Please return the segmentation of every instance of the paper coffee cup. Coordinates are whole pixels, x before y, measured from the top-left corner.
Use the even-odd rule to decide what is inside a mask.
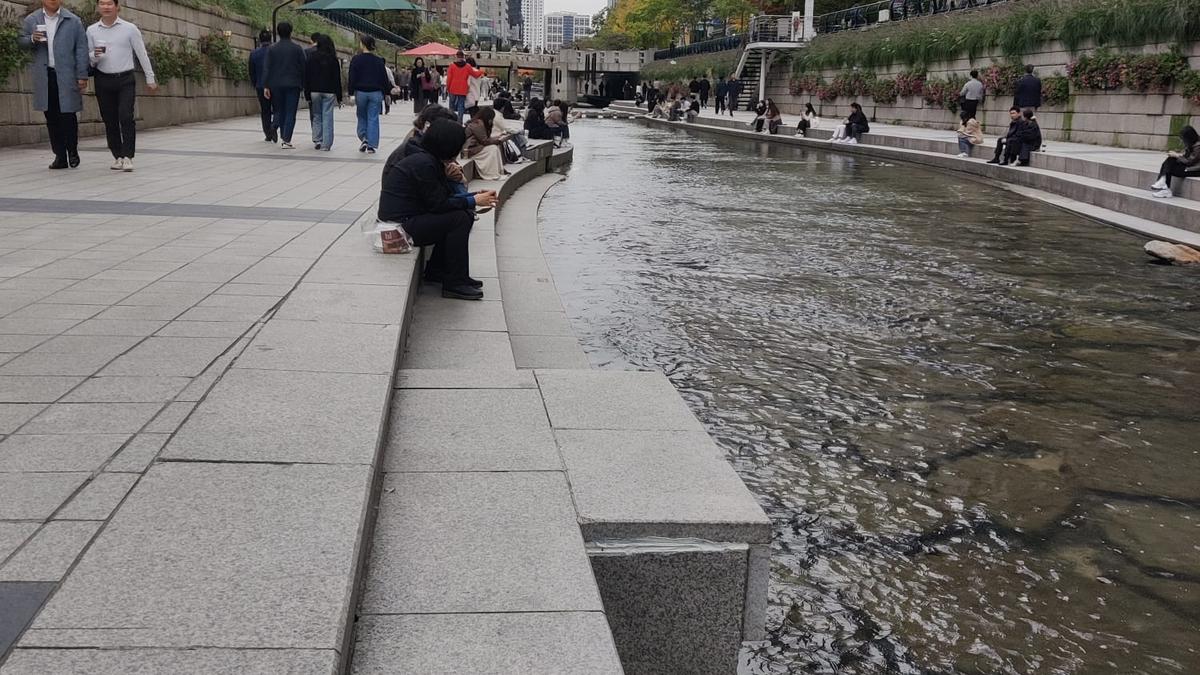
[[[106,53],[107,42],[102,40],[97,40],[95,44],[97,49],[101,54]]]
[[[47,24],[37,24],[35,27],[35,31],[44,35],[47,33]]]

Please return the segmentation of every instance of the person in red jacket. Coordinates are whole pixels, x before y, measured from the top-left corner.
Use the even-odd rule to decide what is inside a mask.
[[[483,77],[483,71],[466,63],[465,54],[460,49],[456,54],[456,61],[449,66],[447,77],[447,91],[449,95],[449,106],[457,115],[460,123],[465,112],[466,97],[470,89],[470,77]]]

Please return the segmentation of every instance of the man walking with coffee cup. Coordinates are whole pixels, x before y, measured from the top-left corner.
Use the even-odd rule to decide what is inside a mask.
[[[79,166],[77,113],[83,108],[82,92],[86,91],[88,80],[88,44],[81,18],[62,6],[62,0],[42,0],[42,7],[23,20],[17,43],[23,48],[34,52],[30,68],[34,87],[33,108],[44,112],[50,142],[56,158],[49,169],[73,168]]]
[[[155,77],[140,30],[133,24],[118,17],[120,0],[98,0],[97,9],[101,19],[87,28],[91,64],[95,67],[95,91],[100,113],[105,126],[108,147],[114,158],[111,169],[132,172],[135,150],[135,122],[134,109],[136,90],[134,58],[140,63],[145,76],[148,89],[152,92],[158,90]]]

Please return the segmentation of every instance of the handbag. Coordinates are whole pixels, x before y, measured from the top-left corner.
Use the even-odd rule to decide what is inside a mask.
[[[519,148],[515,142],[511,140],[505,140],[501,145],[501,150],[505,164],[513,164],[518,162],[522,159],[522,154]]]

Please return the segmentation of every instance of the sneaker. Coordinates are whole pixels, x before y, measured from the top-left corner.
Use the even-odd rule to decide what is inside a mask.
[[[845,141],[847,145],[848,144],[854,145],[858,144],[858,143],[857,139],[851,138],[850,138]]]
[[[376,153],[376,149],[372,147],[368,147],[366,151],[368,155],[369,154],[374,154]]]
[[[961,153],[961,152],[957,154],[956,157],[960,158],[964,158],[968,157],[967,153]]]
[[[110,166],[110,170],[115,170],[119,171],[124,169],[124,158],[116,158]]]
[[[451,299],[474,300],[482,300],[484,294],[482,291],[467,284],[462,284],[453,286],[443,286],[442,291],[442,297]]]
[[[366,142],[362,142],[359,149],[359,152],[366,152],[368,145]]]
[[[122,170],[125,172],[133,172],[134,168],[132,158],[124,158]]]
[[[322,148],[322,144],[318,142],[314,144],[314,149],[317,150],[321,150]]]
[[[1156,191],[1164,189],[1168,187],[1164,178],[1160,178],[1148,188],[1152,191]]]
[[[1169,187],[1153,192],[1153,196],[1157,198],[1171,198],[1174,196],[1173,192]]]
[[[1000,165],[1001,164],[1000,160],[997,159],[987,160],[986,164]]]
[[[294,146],[289,142],[285,141],[281,143],[281,148],[287,150],[294,149]]]

